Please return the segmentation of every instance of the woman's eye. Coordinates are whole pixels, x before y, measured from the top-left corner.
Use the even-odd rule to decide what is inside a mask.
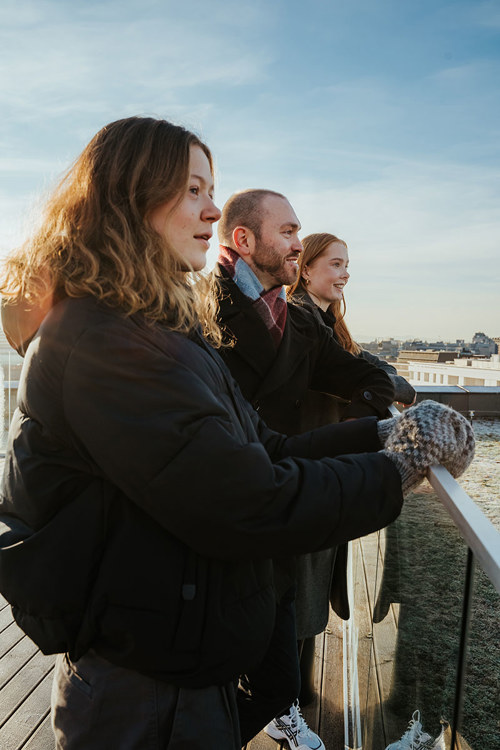
[[[192,194],[197,195],[199,194],[199,187],[197,186],[191,186],[189,190]]]

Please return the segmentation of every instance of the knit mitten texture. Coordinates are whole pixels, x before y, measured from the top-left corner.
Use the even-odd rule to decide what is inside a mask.
[[[404,411],[399,418],[395,418],[395,422],[386,439],[383,453],[396,464],[402,478],[403,494],[407,493],[421,482],[429,466],[441,463],[454,477],[460,476],[470,464],[474,456],[475,441],[472,426],[462,415],[447,406],[431,400],[426,400]]]
[[[387,440],[394,429],[397,422],[400,418],[400,414],[398,416],[377,421],[377,430],[379,439],[382,446],[385,446]]]

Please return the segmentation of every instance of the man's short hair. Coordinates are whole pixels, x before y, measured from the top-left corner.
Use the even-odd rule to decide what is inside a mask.
[[[232,244],[232,234],[234,229],[238,226],[244,226],[251,230],[258,240],[261,236],[261,230],[264,213],[263,204],[266,197],[271,196],[275,196],[286,200],[285,196],[280,193],[271,190],[263,189],[248,189],[234,194],[228,199],[223,208],[221,218],[218,224],[218,234],[220,243],[229,246]]]

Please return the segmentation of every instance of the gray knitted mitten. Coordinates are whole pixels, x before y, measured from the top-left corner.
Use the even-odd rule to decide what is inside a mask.
[[[377,430],[379,439],[382,446],[384,446],[387,440],[391,434],[394,429],[397,422],[400,418],[400,414],[398,416],[377,421]]]
[[[403,494],[406,494],[420,483],[424,477],[429,466],[441,463],[454,477],[460,476],[470,464],[474,456],[475,439],[471,425],[462,415],[447,406],[431,400],[426,400],[404,411],[399,418],[394,418],[394,423],[385,441],[385,447],[382,453],[395,463],[402,477]],[[383,420],[389,422],[393,420]]]

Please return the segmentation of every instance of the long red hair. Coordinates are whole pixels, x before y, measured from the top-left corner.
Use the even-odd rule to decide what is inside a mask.
[[[320,257],[326,250],[328,246],[334,242],[341,242],[347,249],[347,244],[342,240],[330,233],[315,233],[309,235],[302,240],[303,250],[299,257],[299,274],[295,283],[288,288],[287,292],[289,299],[298,291],[307,293],[307,287],[302,276],[302,271],[305,266],[312,266],[316,259]],[[345,299],[343,297],[342,301],[336,299],[330,306],[330,310],[335,318],[334,331],[336,338],[343,348],[355,355],[361,351],[361,347],[354,341],[348,329],[344,319],[346,311]]]

